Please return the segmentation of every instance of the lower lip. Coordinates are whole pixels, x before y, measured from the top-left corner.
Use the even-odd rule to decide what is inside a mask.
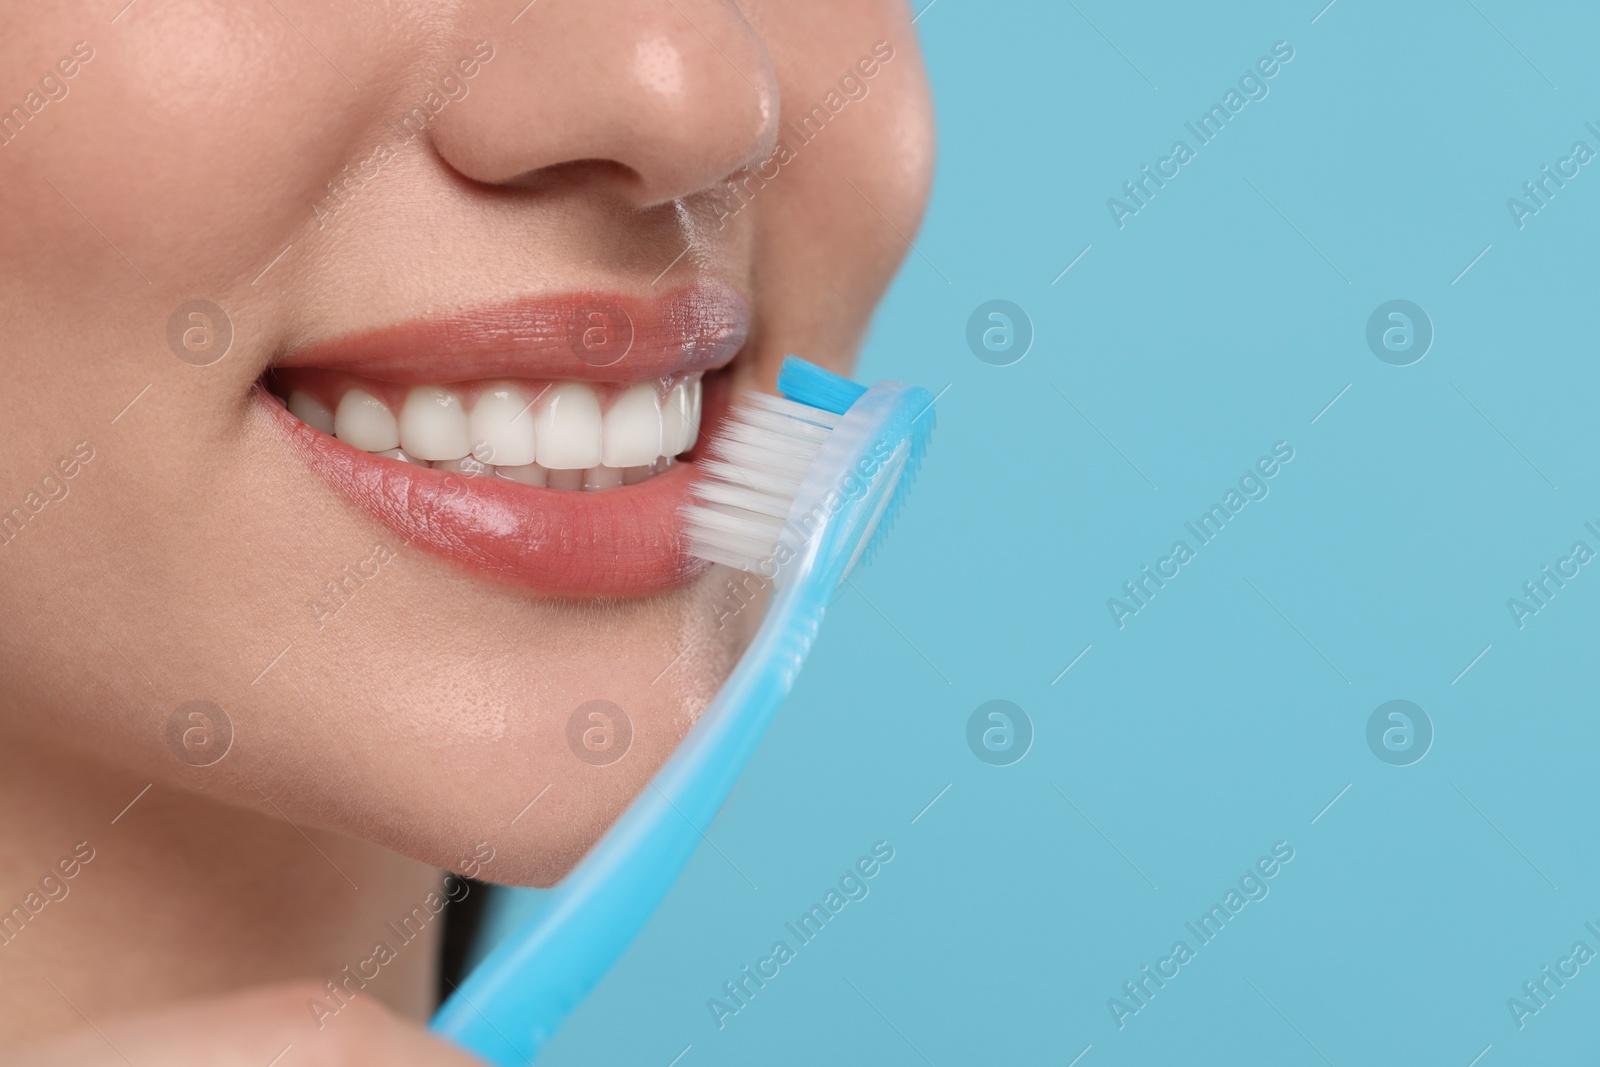
[[[636,484],[591,493],[530,487],[494,476],[465,476],[371,455],[318,432],[286,411],[260,388],[256,400],[268,410],[302,458],[342,496],[403,539],[484,578],[560,597],[614,597],[651,595],[682,586],[710,567],[687,554],[680,514],[693,479],[694,463],[682,460],[664,472]],[[702,435],[713,421],[707,410]]]

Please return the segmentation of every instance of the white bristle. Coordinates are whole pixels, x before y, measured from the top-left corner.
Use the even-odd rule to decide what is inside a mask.
[[[783,397],[768,394],[748,393],[745,398],[747,405],[758,410],[764,409],[804,423],[810,423],[829,429],[836,427],[843,416],[796,402]]]
[[[708,448],[709,457],[697,463],[702,477],[691,490],[697,499],[684,510],[690,551],[699,558],[770,576],[785,521],[810,467],[842,416],[776,396],[752,393],[730,411],[727,420]]]

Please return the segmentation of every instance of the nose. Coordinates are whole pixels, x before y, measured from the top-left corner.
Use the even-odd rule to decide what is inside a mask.
[[[779,105],[777,80],[764,42],[731,0],[535,0],[501,33],[486,34],[494,52],[472,83],[469,98],[441,113],[432,133],[436,149],[455,170],[475,181],[498,185],[529,185],[566,165],[589,164],[612,174],[619,190],[636,207],[647,207],[702,191],[741,167],[769,157],[776,141]]]

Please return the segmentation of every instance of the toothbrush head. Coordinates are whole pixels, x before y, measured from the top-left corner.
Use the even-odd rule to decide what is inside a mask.
[[[798,571],[824,570],[835,585],[872,557],[896,517],[924,454],[934,424],[933,397],[921,388],[883,381],[869,388],[789,355],[778,378],[781,397],[752,393],[732,409],[720,434],[710,443],[686,518],[692,554],[783,582]]]

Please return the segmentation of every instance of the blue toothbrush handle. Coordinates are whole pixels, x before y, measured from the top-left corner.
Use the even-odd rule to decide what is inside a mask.
[[[551,891],[540,910],[492,951],[444,1003],[430,1028],[496,1067],[523,1067],[531,1062],[556,1028],[607,972],[641,930],[696,849],[789,690],[820,623],[826,600],[803,583],[778,591],[756,641],[678,751],[583,860]]]

